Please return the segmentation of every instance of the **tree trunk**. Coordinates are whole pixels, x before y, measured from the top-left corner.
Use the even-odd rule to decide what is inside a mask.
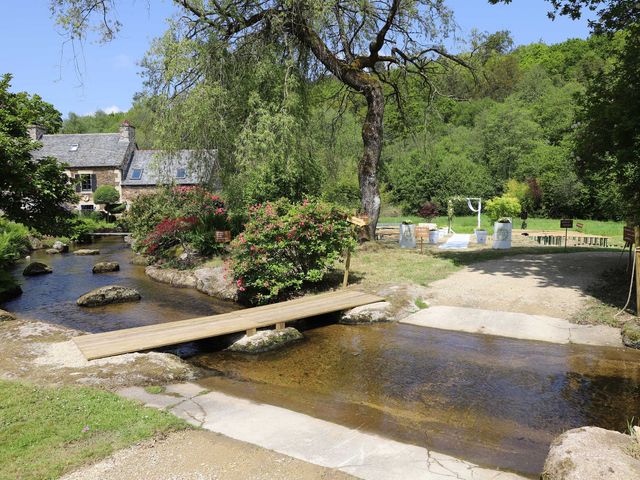
[[[359,183],[361,195],[362,210],[369,218],[368,234],[370,238],[375,238],[375,231],[379,216],[381,203],[377,176],[382,147],[383,119],[384,111],[384,96],[381,85],[376,81],[372,81],[362,91],[367,101],[367,113],[363,124],[362,135],[364,151],[358,166]]]

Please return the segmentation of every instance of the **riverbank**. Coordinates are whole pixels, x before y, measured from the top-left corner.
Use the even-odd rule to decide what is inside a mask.
[[[151,280],[140,266],[130,264],[131,252],[123,245],[106,242],[98,246],[102,255],[93,258],[62,254],[48,257],[55,271],[47,276],[24,279],[25,295],[9,305],[18,307],[22,320],[0,324],[0,342],[8,346],[8,356],[0,362],[1,376],[43,384],[83,384],[113,391],[132,388],[156,393],[156,400],[164,399],[163,387],[178,382],[197,382],[201,392],[231,396],[230,404],[247,401],[320,420],[349,431],[351,435],[376,435],[381,444],[389,440],[432,454],[434,450],[462,464],[485,465],[533,475],[539,473],[548,445],[559,430],[596,422],[602,426],[617,429],[627,413],[629,398],[637,388],[638,374],[622,349],[589,350],[566,345],[557,346],[450,332],[393,323],[364,326],[330,325],[340,317],[310,320],[300,325],[307,339],[287,349],[256,357],[221,351],[222,343],[213,341],[179,352],[190,356],[188,363],[166,352],[132,354],[87,363],[69,339],[83,331],[101,331],[217,313],[220,303],[192,288],[178,289]],[[470,278],[483,284],[508,274],[490,272],[485,263],[471,262],[478,257],[429,255],[371,244],[361,248],[354,256],[352,286],[384,295],[391,303],[383,307],[389,321],[435,304],[432,277],[480,272],[484,276]],[[499,265],[522,262],[511,282],[536,280],[523,295],[553,294],[570,312],[584,304],[567,301],[575,296],[589,298],[587,283],[575,283],[591,265],[571,255],[533,255],[525,259],[504,254],[492,261]],[[75,298],[94,285],[120,283],[140,289],[143,299],[140,303],[102,307],[89,312],[75,306]],[[263,442],[263,429],[247,429],[245,449],[274,448]],[[122,271],[99,275],[90,273],[95,261],[119,261]],[[607,414],[601,406],[615,386],[620,405]],[[494,301],[520,303],[517,289],[498,295]],[[128,464],[117,455],[107,461],[111,473]],[[458,280],[445,288],[447,295],[457,291],[463,300],[465,291]],[[244,419],[252,425],[260,424],[260,408]],[[169,444],[155,437],[150,445],[169,449]],[[550,265],[562,264],[557,271],[541,269],[537,262]],[[177,459],[188,454],[177,445],[172,445]],[[513,409],[494,410],[492,405],[513,404]],[[24,321],[27,312],[44,321]],[[143,446],[130,448],[142,454],[148,448]],[[181,399],[166,395],[174,406]],[[581,407],[589,397],[589,412]],[[547,396],[540,406],[540,389]],[[277,472],[277,465],[269,465],[269,472]],[[150,469],[155,452],[147,457]],[[611,378],[614,383],[602,382],[601,377]],[[567,418],[561,426],[554,418]],[[594,260],[595,267],[608,262]],[[212,418],[224,411],[213,410]],[[318,432],[308,431],[308,439]],[[295,451],[281,453],[298,456]]]

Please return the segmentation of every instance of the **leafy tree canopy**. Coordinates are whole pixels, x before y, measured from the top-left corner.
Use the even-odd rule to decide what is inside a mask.
[[[30,154],[39,147],[38,143],[31,140],[26,130],[30,124],[37,123],[51,131],[57,131],[62,123],[60,113],[55,110],[53,106],[45,102],[37,95],[30,95],[24,92],[14,93],[10,92],[11,74],[5,74],[0,79],[0,208],[8,218],[39,230],[44,233],[56,233],[65,230],[70,214],[65,207],[65,203],[75,200],[75,193],[63,168],[54,158],[44,158],[36,161]]]

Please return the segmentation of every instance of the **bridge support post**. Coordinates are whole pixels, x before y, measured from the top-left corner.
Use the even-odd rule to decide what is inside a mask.
[[[285,322],[279,322],[281,323],[276,323],[275,328],[277,330],[284,330],[285,328]]]
[[[255,335],[257,333],[257,329],[256,328],[252,328],[247,330],[246,331],[246,336],[250,337],[251,336]]]

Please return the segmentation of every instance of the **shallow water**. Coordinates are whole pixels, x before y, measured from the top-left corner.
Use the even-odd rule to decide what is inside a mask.
[[[640,351],[551,344],[437,330],[408,325],[341,326],[331,323],[332,317],[297,323],[305,332],[306,340],[282,351],[254,356],[220,351],[229,341],[229,337],[199,342],[191,362],[210,369],[213,375],[200,381],[206,387],[280,406],[459,457],[489,467],[510,470],[533,477],[539,476],[551,440],[564,430],[589,424],[624,431],[629,418],[640,415]],[[50,255],[38,251],[31,258],[52,265],[54,273],[36,277],[21,277],[24,262],[16,267],[16,277],[22,279],[23,295],[3,306],[27,318],[42,320],[90,332],[98,332],[221,313],[238,307],[208,297],[192,289],[177,289],[153,281],[144,274],[144,267],[130,264],[131,250],[119,238],[90,245],[101,250],[100,256]],[[87,309],[76,306],[77,297],[97,287],[116,283],[138,289],[143,297],[141,302]],[[121,272],[93,275],[90,270],[97,261],[119,261]]]
[[[191,359],[196,363],[216,370],[218,375],[200,381],[203,386],[281,406],[345,425],[368,430],[406,442],[424,446],[490,467],[510,470],[536,478],[541,471],[550,443],[556,435],[570,428],[592,425],[623,431],[627,421],[640,413],[640,352],[609,348],[592,348],[522,341],[487,336],[447,332],[408,325],[389,324],[359,327],[332,325],[305,331],[306,341],[283,351],[254,357],[226,352],[202,354]]]
[[[237,308],[233,304],[222,302],[202,294],[193,289],[178,289],[154,281],[145,275],[143,266],[131,264],[132,252],[128,245],[119,237],[101,240],[85,247],[99,249],[102,254],[94,256],[77,256],[70,253],[51,256],[42,250],[33,252],[30,260],[44,262],[53,268],[53,273],[34,277],[23,277],[21,273],[27,262],[23,261],[16,265],[14,276],[22,283],[23,295],[5,304],[5,308],[26,318],[37,319],[89,332],[99,332],[166,322],[220,313]],[[136,288],[143,298],[140,302],[89,308],[78,307],[75,302],[79,296],[93,289],[113,284]],[[99,261],[117,261],[121,271],[103,274],[92,274],[92,266]]]

